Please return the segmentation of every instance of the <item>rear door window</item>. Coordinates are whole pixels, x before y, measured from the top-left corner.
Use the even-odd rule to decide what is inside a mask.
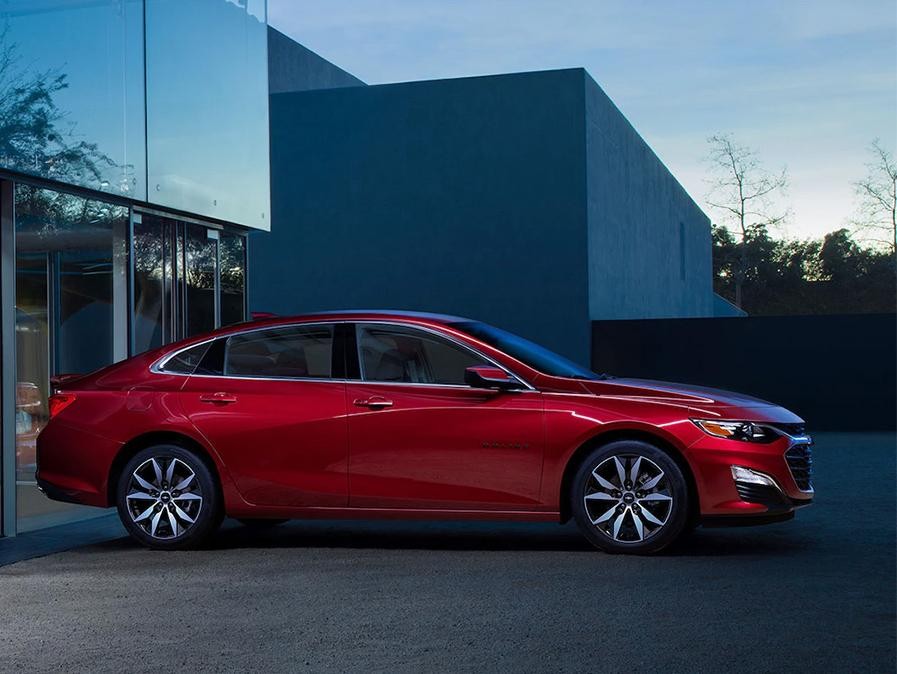
[[[333,325],[315,325],[310,326],[286,326],[237,334],[227,338],[224,356],[223,372],[224,376],[290,379],[332,379],[333,343]]]

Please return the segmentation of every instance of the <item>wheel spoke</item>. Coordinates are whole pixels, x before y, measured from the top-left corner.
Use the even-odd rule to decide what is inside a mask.
[[[173,498],[172,497],[172,501],[193,500],[197,500],[202,501],[202,497],[197,494],[191,493],[185,493]]]
[[[613,536],[614,540],[618,540],[619,532],[626,514],[625,510],[622,514],[620,514],[614,522],[613,529]]]
[[[174,471],[176,459],[172,458],[169,463],[168,467],[167,467],[165,479],[169,486],[169,487],[173,484]]]
[[[159,510],[153,517],[151,521],[151,529],[150,534],[155,537],[156,531],[162,514],[162,510]]]
[[[138,484],[144,489],[150,491],[156,490],[157,486],[150,483],[141,477],[135,472],[133,475],[133,477]]]
[[[596,519],[592,520],[592,524],[595,525],[602,523],[608,520],[613,516],[616,511],[616,507],[612,505],[606,512]]]
[[[161,468],[157,460],[154,458],[150,460],[155,476],[157,484],[161,486],[162,480],[163,482]]]
[[[134,522],[139,522],[146,519],[152,514],[154,510],[155,504],[144,511],[138,516],[134,518]]]
[[[659,525],[663,525],[663,522],[654,515],[651,511],[644,507],[641,507],[641,514],[645,519],[654,524]]]
[[[616,502],[619,500],[610,494],[603,492],[596,492],[586,495],[585,498],[587,500],[610,500]]]
[[[180,491],[186,488],[191,482],[195,478],[195,473],[190,472],[192,473],[186,478],[172,488],[173,490]]]
[[[644,528],[643,523],[639,515],[630,509],[630,513],[632,517],[639,542],[644,539]]]
[[[141,492],[133,492],[126,496],[127,499],[146,500],[152,500],[156,502],[157,498],[147,493]]]
[[[592,474],[593,478],[597,481],[599,485],[605,489],[613,491],[618,489],[618,487],[597,473],[597,471],[593,471]]]
[[[639,473],[642,461],[642,457],[639,455],[633,463],[630,472],[630,480],[633,484],[637,484],[637,480]]]
[[[672,501],[672,497],[664,494],[658,493],[652,493],[646,495],[638,501]]]
[[[617,472],[618,478],[620,482],[621,489],[626,481],[626,476],[624,467],[622,462],[616,455],[613,458]]]
[[[193,518],[178,506],[175,503],[174,505],[177,516],[191,524],[195,523],[195,519]]]
[[[179,530],[177,521],[174,514],[171,510],[167,510],[167,515],[172,531],[173,536],[176,537]]]
[[[664,477],[664,473],[660,471],[660,473],[650,480],[644,484],[639,486],[643,490],[649,490],[654,488]]]

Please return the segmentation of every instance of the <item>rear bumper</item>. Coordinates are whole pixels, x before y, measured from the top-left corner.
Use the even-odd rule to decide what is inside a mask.
[[[107,490],[107,482],[112,462],[122,444],[83,429],[68,425],[59,419],[53,419],[43,430],[37,440],[37,464],[36,479],[38,486],[49,499],[89,506],[106,507],[110,506]]]
[[[83,491],[71,489],[67,489],[51,483],[39,477],[36,480],[38,488],[47,498],[56,501],[81,505],[87,504],[85,497],[90,498]],[[98,504],[89,504],[93,506]]]

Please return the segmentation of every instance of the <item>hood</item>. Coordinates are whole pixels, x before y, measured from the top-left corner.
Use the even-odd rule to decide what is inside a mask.
[[[802,419],[789,411],[773,403],[748,395],[702,386],[632,378],[614,378],[614,379],[580,382],[589,392],[599,396],[610,396],[638,401],[687,406],[696,414],[707,413],[717,417],[737,418],[741,416],[749,416],[752,420],[785,423],[801,423]],[[751,410],[748,415],[739,414],[739,410]]]

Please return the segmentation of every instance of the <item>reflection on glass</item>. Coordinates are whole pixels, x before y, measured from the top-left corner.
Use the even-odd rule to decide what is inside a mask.
[[[48,271],[47,254],[23,253],[16,256],[16,346],[17,374],[16,397],[16,471],[18,480],[33,479],[36,460],[36,437],[47,421],[47,402],[49,382]]]
[[[0,167],[130,197],[146,199],[143,40],[143,0],[104,0],[93,2],[72,2],[68,0],[5,0],[0,3]]]
[[[266,4],[263,0],[154,0],[146,4],[147,159],[149,200],[153,203],[258,228],[269,229],[269,149]]]
[[[151,217],[144,217],[141,223],[134,223],[132,248],[134,257],[133,264],[133,298],[134,304],[131,330],[133,339],[132,352],[137,354],[163,345],[164,333],[163,315],[165,298],[165,236],[167,229],[164,221]]]
[[[187,336],[193,335],[213,330],[215,326],[215,286],[217,267],[217,241],[208,237],[206,228],[194,225],[186,225],[185,283],[187,318]]]
[[[16,404],[16,468],[19,530],[51,524],[76,512],[75,507],[46,499],[37,491],[34,481],[36,436],[46,423],[50,375],[67,373],[86,373],[113,361],[113,310],[115,303],[125,301],[125,297],[115,297],[112,274],[115,231],[123,231],[128,212],[124,207],[20,184],[15,188],[16,296],[16,345],[17,377]]]
[[[245,321],[245,278],[246,268],[245,237],[233,234],[222,233],[220,241],[220,257],[221,325],[224,326]]]
[[[58,373],[84,373],[91,372],[113,362],[113,337],[112,333],[113,309],[112,248],[110,235],[110,245],[104,249],[66,250],[58,254],[59,301],[58,314],[58,331],[56,340],[57,356],[56,369]]]

